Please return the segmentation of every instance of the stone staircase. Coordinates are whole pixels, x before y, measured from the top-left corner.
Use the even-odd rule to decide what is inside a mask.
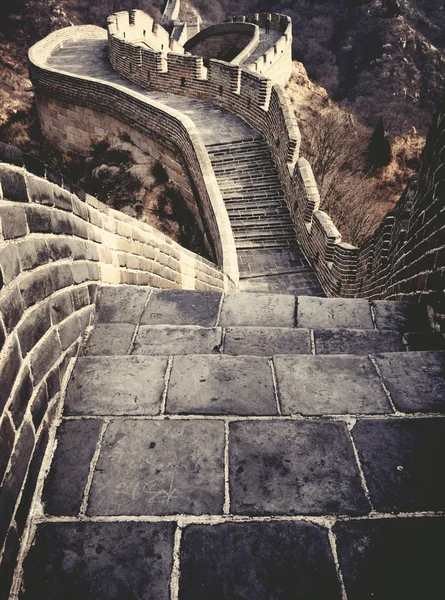
[[[217,600],[414,598],[436,598],[443,574],[439,551],[445,532],[445,489],[440,459],[445,450],[445,357],[443,336],[429,332],[427,315],[419,305],[381,301],[331,299],[285,295],[152,290],[129,286],[103,287],[95,326],[72,372],[48,472],[29,524],[31,541],[23,565],[22,599],[84,598],[98,600]]]
[[[266,142],[262,137],[252,141],[241,141],[207,147],[219,186],[226,204],[234,235],[237,249],[258,248],[288,248],[297,246],[294,228],[285,200],[278,174]]]
[[[266,142],[261,136],[248,140],[238,140],[206,145],[213,168],[226,206],[234,237],[237,250],[241,282],[240,289],[244,291],[269,291],[281,293],[299,293],[307,295],[324,296],[323,291],[298,245],[293,224],[275,165]]]

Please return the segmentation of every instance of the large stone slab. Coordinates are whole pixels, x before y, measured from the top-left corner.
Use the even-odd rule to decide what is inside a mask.
[[[309,330],[299,329],[267,327],[233,327],[226,330],[224,353],[232,355],[247,355],[270,356],[274,354],[311,354]]]
[[[170,600],[169,584],[172,565],[174,530],[174,523],[137,523],[131,522],[109,523],[45,523],[38,526],[35,541],[24,562],[24,591],[19,595],[22,600],[92,599],[97,600],[134,600],[139,597],[148,600]]]
[[[181,573],[179,600],[222,600],[245,599],[266,600],[274,598],[289,600],[308,598],[331,600],[341,599],[341,595],[328,539],[327,530],[309,523],[287,521],[278,522],[227,523],[211,526],[191,525],[184,529],[180,560]]]
[[[374,600],[378,598],[412,600],[441,598],[443,588],[443,541],[445,537],[445,518],[398,518],[394,519],[363,520],[337,523],[334,528],[337,542],[337,551],[348,600]]]
[[[76,420],[63,422],[57,433],[57,446],[48,477],[45,482],[43,493],[43,500],[46,514],[58,516],[62,515],[71,516],[78,514],[82,503],[84,491],[88,479],[90,464],[96,448],[102,426],[102,420]]]
[[[99,303],[98,318],[98,322],[107,323],[119,322],[132,323],[138,323],[143,312],[150,290],[143,287],[139,288],[135,286],[104,286],[101,291]]]
[[[384,382],[390,393],[393,401],[397,409],[403,412],[445,412],[445,352],[411,352],[404,354],[383,354],[376,357]]]
[[[316,329],[346,328],[365,329],[373,329],[373,323],[369,304],[367,300],[355,299],[320,298],[304,296],[298,297],[297,318],[297,326],[302,327]]]
[[[167,397],[167,412],[185,414],[190,413],[213,414],[269,415],[277,415],[277,407],[275,398],[271,371],[266,358],[252,357],[204,356],[178,356],[173,359],[173,363]]]
[[[219,353],[222,340],[222,328],[184,327],[158,326],[152,326],[140,325],[131,354],[154,355],[206,354]]]
[[[110,424],[104,437],[101,452],[93,480],[88,510],[88,515],[164,515],[181,513],[192,514],[221,514],[224,501],[224,423],[215,421],[119,420]]]
[[[294,327],[295,323],[295,297],[288,295],[262,294],[260,293],[245,293],[236,292],[225,294],[219,324],[224,327],[237,326],[283,327]]]
[[[279,396],[283,414],[304,414],[309,415],[330,414],[384,413],[393,412],[373,365],[367,357],[343,355],[341,356],[275,356],[273,360],[275,364]]]
[[[375,510],[392,512],[409,511],[426,511],[445,510],[445,470],[444,466],[445,448],[445,419],[408,419],[386,420],[364,420],[358,421],[352,432]]]
[[[217,325],[217,316],[222,294],[217,292],[205,291],[201,292],[184,290],[165,290],[153,292],[141,320],[141,324],[158,325],[162,324],[177,325],[198,325],[206,327],[213,327]]]
[[[383,352],[400,352],[405,350],[402,340],[402,334],[394,331],[377,331],[349,329],[328,329],[314,331],[314,335],[316,354],[346,354],[365,355]]]
[[[131,323],[97,323],[88,341],[88,346],[87,351],[88,355],[101,355],[105,356],[120,355],[126,355],[130,348],[136,325]]]
[[[316,515],[327,514],[363,514],[369,512],[370,508],[361,485],[359,473],[350,439],[344,423],[328,421],[246,421],[232,423],[230,427],[229,448],[231,511],[237,514],[264,515],[270,514],[283,515],[308,514]]]
[[[428,331],[429,326],[427,314],[425,307],[415,303],[378,300],[372,302],[374,307],[377,329],[387,329],[395,331],[408,332]]]
[[[66,415],[126,415],[130,414],[153,415],[159,413],[164,384],[164,377],[167,366],[167,358],[155,357],[120,356],[116,357],[83,357],[79,358],[69,383],[66,397],[65,410]]]

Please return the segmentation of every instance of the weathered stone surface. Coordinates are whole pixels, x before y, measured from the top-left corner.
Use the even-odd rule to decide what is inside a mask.
[[[34,432],[30,423],[25,423],[21,430],[13,450],[10,468],[5,476],[0,488],[1,507],[0,516],[0,544],[3,544],[8,529],[10,524],[21,489],[25,479],[29,463],[34,447]]]
[[[129,323],[116,323],[110,324],[106,323],[97,323],[88,341],[88,355],[126,355],[129,351],[136,325]]]
[[[169,583],[172,566],[174,527],[173,523],[46,523],[38,526],[36,540],[24,563],[24,590],[20,596],[21,600],[55,600],[77,598],[101,600],[133,600],[138,597],[147,600],[170,600]]]
[[[167,290],[163,291],[154,291],[151,296],[148,304],[141,320],[141,324],[158,325],[164,324],[175,325],[197,325],[207,327],[213,327],[217,324],[216,321],[222,293],[216,292],[201,292],[182,290]]]
[[[415,303],[377,300],[372,303],[374,307],[377,328],[405,332],[413,332],[426,331],[429,329],[429,325],[426,310],[424,306]]]
[[[90,463],[95,451],[103,421],[94,419],[95,420],[81,420],[65,421],[59,426],[57,436],[57,446],[50,470],[44,485],[43,500],[45,507],[45,513],[51,515],[65,515],[70,516],[78,514],[82,503],[84,491],[88,478]]]
[[[104,286],[101,291],[99,302],[98,321],[105,323],[119,322],[134,323],[138,323],[143,311],[149,292],[147,288],[130,287],[120,288],[122,287]]]
[[[8,464],[13,446],[14,445],[15,435],[9,416],[5,414],[0,424],[0,481],[2,480]]]
[[[35,205],[26,206],[26,212],[28,224],[29,229],[31,233],[52,233],[52,227],[51,210],[41,206]]]
[[[443,542],[445,535],[445,518],[398,518],[342,522],[337,522],[334,528],[340,565],[346,589],[348,600],[373,600],[377,598],[416,600],[423,598],[439,598],[443,587]]]
[[[53,185],[49,182],[37,177],[27,176],[27,182],[28,194],[31,201],[36,203],[53,206],[54,204],[54,196]]]
[[[23,208],[16,206],[7,206],[0,206],[0,213],[1,231],[4,239],[14,239],[26,235],[27,231],[27,225],[25,212]]]
[[[11,169],[7,166],[0,166],[0,181],[4,199],[20,202],[28,202],[27,192],[24,175],[22,172],[16,171]]]
[[[344,423],[325,421],[247,421],[230,424],[229,451],[231,502],[231,509],[233,513],[254,515],[269,514],[283,515],[306,514],[363,514],[369,512],[370,508],[362,488],[351,442]]]
[[[73,302],[71,291],[62,291],[51,298],[48,303],[49,308],[51,316],[52,323],[56,325],[71,315],[74,311]]]
[[[13,526],[9,531],[4,547],[2,559],[0,565],[0,597],[5,599],[9,597],[10,586],[11,586],[17,561],[17,557],[20,547],[20,540],[16,529]]]
[[[308,598],[332,600],[340,599],[341,595],[326,530],[309,523],[287,521],[279,522],[226,523],[211,526],[191,525],[184,529],[180,560],[181,570],[179,600],[232,600],[236,598],[263,600],[274,598],[289,600]]]
[[[22,270],[30,270],[47,263],[49,260],[49,253],[46,240],[37,238],[35,239],[28,239],[21,242],[18,247]]]
[[[8,292],[4,294],[0,301],[0,308],[7,333],[10,333],[21,319],[24,309],[23,299],[22,298],[18,286],[13,286]]]
[[[36,431],[37,431],[47,410],[49,401],[48,397],[48,393],[46,383],[44,383],[41,385],[34,398],[31,407],[31,413],[34,426]]]
[[[27,308],[37,303],[52,294],[53,288],[51,279],[49,269],[44,269],[46,270],[30,273],[19,282],[19,288],[26,308]]]
[[[35,384],[39,383],[50,369],[54,363],[58,360],[62,353],[62,349],[59,338],[55,329],[52,329],[42,342],[37,345],[31,354],[31,369],[34,379]]]
[[[367,300],[355,299],[350,300],[346,299],[330,298],[329,299],[303,296],[298,298],[297,317],[297,326],[318,329],[345,328],[368,329],[373,329],[373,324],[369,304]]]
[[[119,356],[115,357],[79,357],[76,368],[69,382],[66,398],[65,409],[67,415],[77,415],[86,414],[90,415],[155,414],[159,412],[162,393],[164,388],[164,376],[167,365],[167,359],[159,357]]]
[[[224,500],[224,423],[207,421],[131,420],[120,420],[111,422],[105,435],[100,456],[94,476],[88,510],[89,515],[155,515],[183,513],[190,514],[221,514]]]
[[[248,355],[271,356],[274,354],[310,354],[310,339],[309,330],[284,328],[266,327],[236,327],[232,328],[227,328],[226,333],[224,349],[224,354],[239,355]]]
[[[219,353],[222,340],[222,328],[181,327],[163,326],[146,326],[140,325],[133,347],[132,354],[160,355],[199,354]]]
[[[444,476],[445,436],[445,419],[427,419],[368,420],[364,419],[357,422],[352,432],[374,506],[378,511],[432,511],[445,509],[445,480]]]
[[[409,351],[437,350],[445,350],[445,334],[437,331],[431,331],[429,332],[409,332],[404,335]]]
[[[390,405],[373,365],[367,357],[345,355],[341,356],[274,356],[273,360],[275,366],[280,400],[283,414],[326,414],[383,413],[392,412]]]
[[[42,464],[48,441],[48,427],[45,423],[41,429],[39,437],[36,441],[34,450],[28,471],[25,484],[21,496],[18,508],[15,515],[15,519],[20,536],[25,527],[36,485]]]
[[[395,406],[399,410],[403,412],[445,412],[445,352],[412,352],[401,354],[383,354],[376,357],[384,382],[390,393]]]
[[[80,335],[83,330],[79,315],[73,313],[69,318],[65,320],[60,324],[58,328],[58,332],[62,348],[65,351]]]
[[[167,397],[167,412],[184,414],[191,413],[212,414],[277,415],[277,408],[275,399],[271,372],[266,358],[248,357],[241,357],[235,358],[224,356],[178,356],[173,359],[173,363]]]
[[[18,251],[16,245],[10,245],[3,247],[0,251],[0,275],[5,285],[9,284],[12,280],[20,274],[21,270]]]
[[[219,324],[224,327],[235,326],[285,327],[294,327],[295,323],[295,296],[283,295],[252,293],[235,293],[225,294]]]
[[[405,351],[405,348],[402,342],[402,334],[394,331],[379,331],[344,329],[329,329],[325,330],[314,331],[315,346],[317,354],[348,354],[365,355],[383,352]]]
[[[21,358],[18,344],[15,338],[7,347],[2,361],[0,361],[0,379],[1,383],[0,388],[0,410],[2,411],[8,399],[21,365]]]
[[[51,321],[48,303],[44,303],[32,310],[25,313],[25,318],[18,329],[17,333],[20,344],[23,357],[25,357],[46,333],[51,326]]]
[[[28,366],[26,366],[20,374],[20,378],[16,386],[11,401],[10,410],[16,429],[20,426],[33,392],[33,387]]]

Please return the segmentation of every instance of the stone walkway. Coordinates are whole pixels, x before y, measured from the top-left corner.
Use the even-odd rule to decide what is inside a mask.
[[[262,56],[277,42],[282,35],[282,33],[278,30],[271,28],[269,34],[266,34],[264,29],[260,27],[259,32],[260,36],[258,45],[252,54],[248,56],[245,60],[241,62],[241,65],[246,66],[252,64],[258,60]]]
[[[445,352],[433,350],[439,338],[428,332],[427,316],[415,305],[383,301],[339,300],[283,295],[150,290],[130,286],[102,288],[97,323],[71,376],[52,462],[43,485],[42,503],[31,523],[35,535],[24,562],[22,600],[149,600],[392,599],[440,598],[442,586],[445,494],[443,459],[445,452]]]
[[[290,214],[285,201],[278,174],[269,150],[262,136],[239,117],[213,103],[153,90],[145,90],[123,78],[112,69],[108,61],[106,40],[85,40],[79,42],[67,44],[52,55],[48,61],[48,65],[74,74],[85,75],[104,81],[117,83],[177,110],[191,118],[197,127],[207,148],[226,205],[233,230],[238,253],[241,282],[240,289],[247,291],[264,291],[323,296],[323,291],[311,267],[298,246]],[[270,38],[263,34],[270,41],[277,32],[271,30]]]

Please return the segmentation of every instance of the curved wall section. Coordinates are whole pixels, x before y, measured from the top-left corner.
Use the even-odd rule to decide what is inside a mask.
[[[178,289],[221,290],[231,288],[227,276],[206,260],[183,248],[153,228],[108,207],[63,181],[61,177],[31,157],[25,157],[16,149],[1,145],[0,155],[18,166],[0,163],[0,504],[0,590],[10,586],[19,545],[48,440],[50,426],[57,416],[67,368],[71,358],[76,355],[82,337],[94,318],[96,297],[101,284],[127,284]],[[52,180],[29,173],[21,166],[23,162]]]
[[[106,114],[129,126],[140,134],[158,138],[174,145],[180,151],[201,201],[202,219],[212,244],[217,263],[234,283],[238,283],[238,267],[234,239],[227,213],[206,149],[194,124],[189,118],[180,113],[125,87],[84,76],[73,75],[48,67],[45,62],[50,55],[63,44],[81,39],[106,39],[106,31],[94,26],[69,27],[55,32],[32,47],[29,52],[30,66],[30,77],[36,89],[37,101],[40,94],[53,99],[67,102]]]
[[[204,29],[187,41],[184,46],[185,51],[202,56],[204,60],[212,58],[223,59],[224,55],[231,54],[232,58],[225,58],[232,64],[239,64],[249,56],[258,45],[259,37],[259,31],[258,26],[249,23],[239,22],[230,22],[213,25]]]

